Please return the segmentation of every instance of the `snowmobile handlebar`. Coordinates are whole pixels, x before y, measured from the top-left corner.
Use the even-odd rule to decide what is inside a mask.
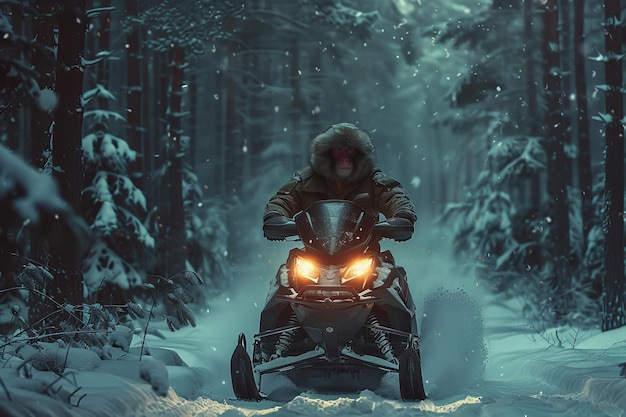
[[[413,222],[405,218],[397,217],[392,217],[374,225],[374,235],[383,238],[393,239],[397,241],[405,241],[411,238],[414,231],[414,227]]]
[[[263,225],[263,230],[265,238],[275,241],[284,240],[290,237],[297,236],[298,234],[298,230],[295,221],[287,217],[281,216],[273,217],[266,220]]]
[[[376,237],[393,239],[397,241],[405,241],[411,238],[414,231],[413,223],[409,219],[393,217],[374,225],[373,233]],[[267,219],[264,223],[263,228],[264,236],[268,239],[274,241],[284,240],[298,235],[298,229],[294,220],[283,216],[278,216]]]

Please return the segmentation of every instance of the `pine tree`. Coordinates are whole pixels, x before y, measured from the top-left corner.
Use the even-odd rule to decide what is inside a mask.
[[[154,248],[154,239],[144,225],[147,206],[144,194],[133,182],[129,168],[136,157],[136,151],[130,148],[126,141],[110,133],[105,123],[97,122],[91,128],[91,132],[82,139],[82,146],[86,169],[90,176],[90,185],[84,189],[84,211],[95,236],[84,262],[84,274],[86,286],[91,297],[98,295],[100,301],[107,301],[105,288],[111,290],[122,298],[114,301],[123,302],[127,301],[129,291],[144,284],[147,267],[144,261]]]

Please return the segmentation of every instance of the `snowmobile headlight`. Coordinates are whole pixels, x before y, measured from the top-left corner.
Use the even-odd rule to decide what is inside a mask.
[[[351,281],[355,279],[363,279],[367,278],[371,274],[373,267],[373,262],[372,258],[365,258],[354,261],[346,267],[342,275],[342,284]]]
[[[317,266],[313,263],[302,257],[296,257],[294,265],[295,272],[297,277],[301,278],[305,278],[315,283],[319,281],[320,276],[320,272]]]

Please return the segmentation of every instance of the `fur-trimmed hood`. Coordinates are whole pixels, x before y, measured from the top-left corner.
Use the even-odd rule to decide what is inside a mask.
[[[359,129],[355,125],[348,123],[341,123],[332,126],[322,133],[314,138],[311,144],[311,166],[316,173],[329,180],[334,181],[343,181],[347,183],[351,183],[359,181],[371,175],[373,171],[375,161],[374,152],[374,148],[370,138],[365,132]],[[346,178],[339,178],[334,171],[334,163],[330,150],[339,147],[351,147],[355,148],[357,152],[353,160],[354,166],[353,172]]]

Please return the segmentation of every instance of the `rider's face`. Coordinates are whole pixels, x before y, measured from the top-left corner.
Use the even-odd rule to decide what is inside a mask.
[[[332,149],[332,154],[335,164],[335,172],[339,178],[346,178],[352,173],[353,169],[353,159],[356,152],[355,148],[351,147],[343,147],[339,148]]]

